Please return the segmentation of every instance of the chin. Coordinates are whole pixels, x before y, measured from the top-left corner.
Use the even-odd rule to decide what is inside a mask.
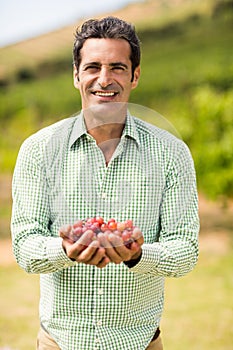
[[[122,102],[102,101],[102,102],[97,104],[93,104],[87,108],[83,109],[85,115],[91,118],[102,121],[102,122],[115,123],[117,122],[122,123],[126,116],[127,110],[127,104],[126,102]]]

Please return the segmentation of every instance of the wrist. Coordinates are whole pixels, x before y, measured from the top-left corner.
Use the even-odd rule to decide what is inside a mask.
[[[133,256],[131,260],[125,261],[124,260],[124,264],[128,267],[131,268],[137,265],[141,259],[142,255],[142,251],[141,249],[138,253]]]

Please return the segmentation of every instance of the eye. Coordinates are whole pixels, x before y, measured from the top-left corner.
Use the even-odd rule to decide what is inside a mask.
[[[89,65],[85,67],[84,70],[85,71],[86,71],[91,74],[95,73],[99,71],[100,67],[95,65]]]
[[[121,72],[126,70],[127,69],[123,66],[119,65],[120,66],[116,66],[112,67],[112,70],[115,72]]]

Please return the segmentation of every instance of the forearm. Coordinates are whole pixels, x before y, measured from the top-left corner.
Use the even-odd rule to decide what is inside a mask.
[[[45,237],[38,233],[30,233],[26,234],[19,234],[14,237],[13,242],[13,248],[16,259],[18,263],[26,272],[31,273],[49,273],[74,265],[74,262],[67,257],[62,246],[62,239],[59,237]]]
[[[40,148],[28,139],[22,146],[18,156],[13,178],[12,189],[13,203],[11,223],[11,229],[13,244],[13,249],[17,262],[23,269],[29,273],[50,273],[70,265],[72,262],[66,255],[62,247],[62,239],[58,237],[58,231],[56,236],[56,227],[51,233],[50,228],[51,222],[50,213],[49,194],[51,190],[48,186],[44,164],[43,154],[40,154]]]

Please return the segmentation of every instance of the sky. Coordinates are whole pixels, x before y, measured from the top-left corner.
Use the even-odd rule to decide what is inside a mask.
[[[79,19],[100,14],[107,11],[113,11],[122,7],[130,3],[136,2],[136,0],[113,0],[109,1],[93,0],[21,0],[0,0],[0,47],[2,47],[27,39],[52,31],[73,23]]]

